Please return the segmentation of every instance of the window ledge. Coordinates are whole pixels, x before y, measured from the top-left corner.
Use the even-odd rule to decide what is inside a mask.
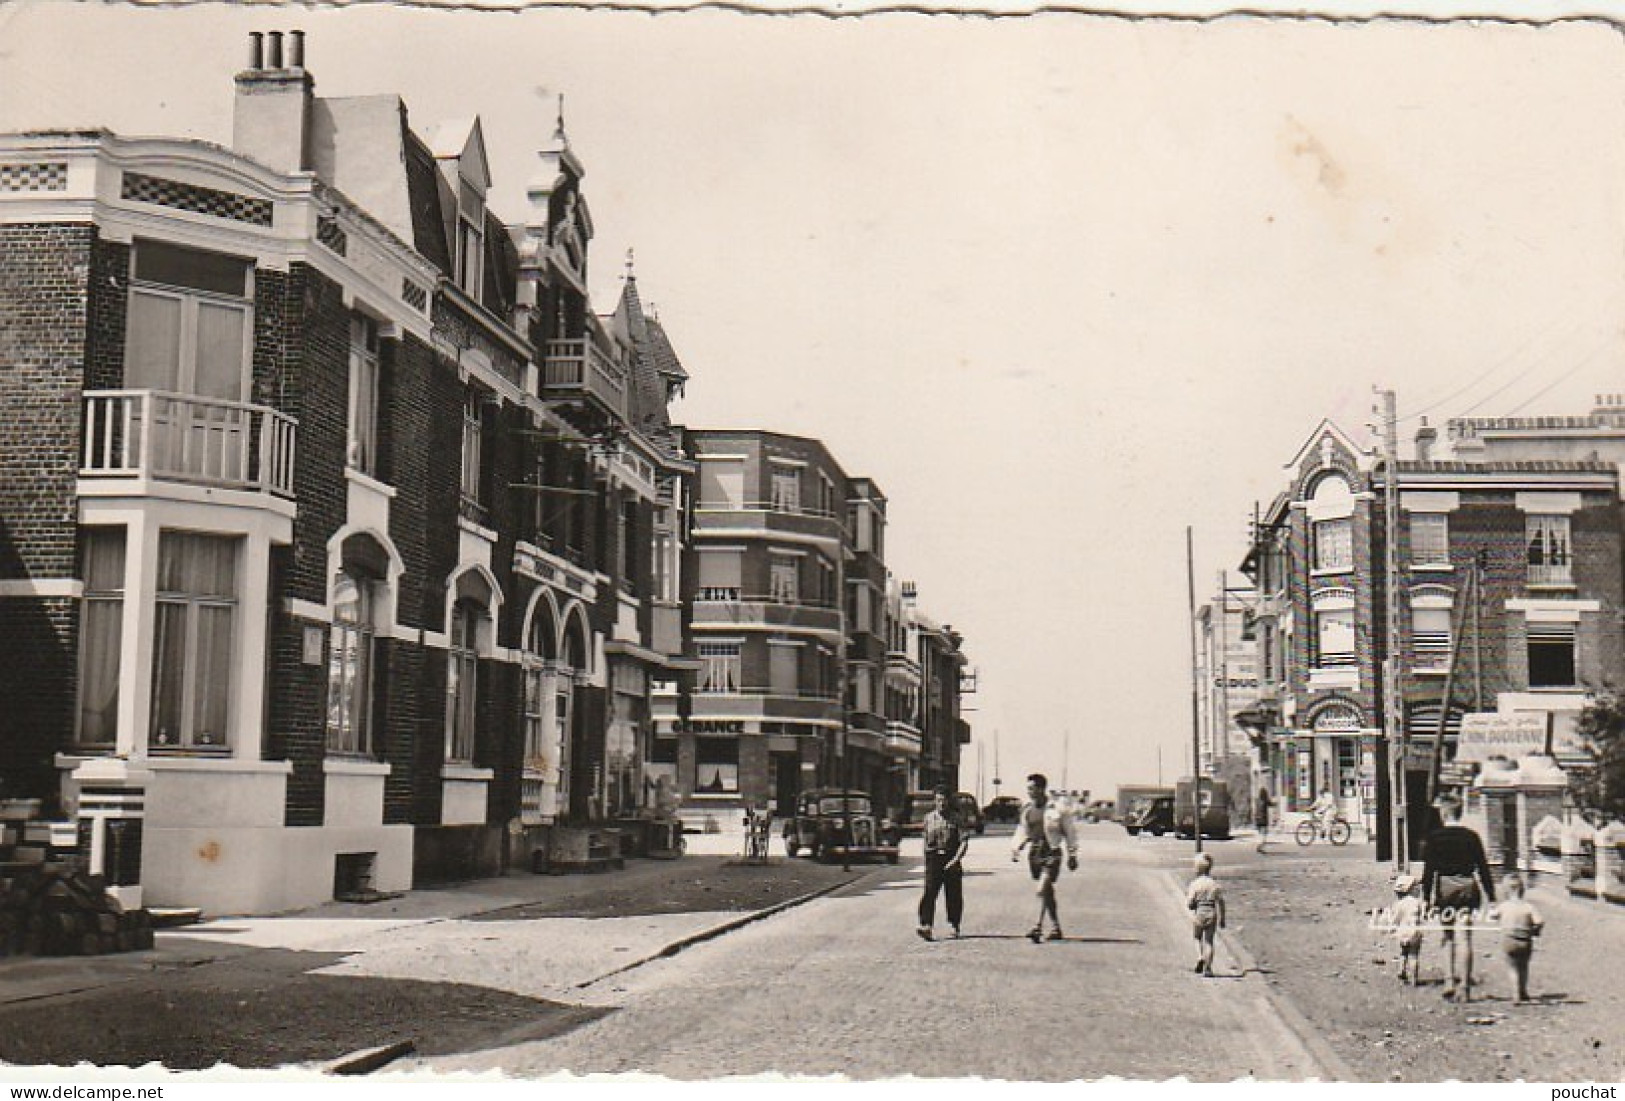
[[[1444,563],[1412,563],[1409,568],[1412,573],[1454,573],[1455,569],[1454,564]]]
[[[1353,566],[1347,566],[1333,568],[1311,569],[1310,574],[1311,578],[1350,576],[1354,574],[1355,570]]]
[[[460,514],[457,521],[459,529],[466,531],[494,545],[498,540],[498,533],[494,530],[486,527]]]
[[[389,498],[394,498],[398,492],[396,488],[373,477],[352,466],[345,466],[345,476],[347,480]]]
[[[154,771],[181,771],[241,773],[291,774],[293,766],[291,761],[279,760],[245,760],[222,756],[149,755],[143,759],[144,766]]]
[[[349,757],[328,757],[323,760],[323,772],[330,775],[385,776],[390,774],[392,766],[388,763],[369,758]]]
[[[494,779],[494,770],[490,768],[481,768],[465,765],[448,763],[441,766],[440,775],[442,780],[470,782],[489,782]]]

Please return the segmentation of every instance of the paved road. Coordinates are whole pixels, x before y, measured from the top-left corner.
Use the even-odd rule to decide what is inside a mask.
[[[420,1062],[415,1069],[502,1069],[514,1075],[646,1071],[682,1079],[779,1072],[865,1079],[906,1075],[1061,1080],[1108,1076],[1229,1080],[1243,1075],[1300,1080],[1323,1072],[1270,1006],[1259,980],[1220,956],[1226,977],[1204,980],[1192,973],[1194,952],[1163,844],[1134,842],[1113,826],[1085,827],[1081,870],[1062,876],[1060,899],[1067,940],[1035,946],[1023,936],[1037,909],[1025,866],[1009,862],[1007,834],[975,839],[968,859],[966,936],[926,943],[914,936],[914,912],[921,880],[916,841],[898,868],[881,868],[855,886],[581,990],[581,1002],[617,1010],[594,1023],[554,1039]]]

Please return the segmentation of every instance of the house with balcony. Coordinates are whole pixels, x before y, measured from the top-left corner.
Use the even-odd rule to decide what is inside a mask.
[[[1290,487],[1260,518],[1242,570],[1253,579],[1261,690],[1254,714],[1244,720],[1264,733],[1275,794],[1285,810],[1303,810],[1321,790],[1331,790],[1350,822],[1387,820],[1389,749],[1384,732],[1383,663],[1395,660],[1408,806],[1425,805],[1431,775],[1439,770],[1460,784],[1472,778],[1466,761],[1452,769],[1464,714],[1536,714],[1562,757],[1575,718],[1589,691],[1619,680],[1625,646],[1620,619],[1622,572],[1618,467],[1593,458],[1436,458],[1429,430],[1422,429],[1415,458],[1397,460],[1395,475],[1330,422],[1323,422],[1289,466]],[[1389,654],[1385,502],[1391,487],[1395,495],[1399,649]]]
[[[319,98],[297,33],[252,36],[248,66],[238,74],[231,144],[58,131],[0,136],[0,262],[9,292],[0,304],[0,398],[12,412],[0,434],[0,762],[7,794],[39,798],[54,816],[77,819],[92,863],[127,900],[251,914],[530,865],[560,829],[612,824],[645,806],[652,685],[681,671],[684,628],[678,589],[689,469],[664,409],[686,378],[657,319],[645,316],[630,270],[614,312],[595,314],[585,294],[591,222],[563,124],[539,153],[525,222],[507,226],[486,206],[491,178],[479,119],[416,130],[397,95]]]

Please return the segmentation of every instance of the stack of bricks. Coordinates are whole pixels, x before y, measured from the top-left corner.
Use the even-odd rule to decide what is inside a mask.
[[[23,955],[91,955],[147,949],[154,945],[151,918],[145,910],[127,910],[105,890],[102,878],[83,872],[71,852],[57,846],[72,831],[53,829],[52,824],[35,820],[10,819],[0,822],[0,957]]]

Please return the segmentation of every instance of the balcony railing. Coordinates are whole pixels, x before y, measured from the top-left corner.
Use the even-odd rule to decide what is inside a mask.
[[[1571,563],[1566,562],[1560,563],[1530,563],[1528,567],[1528,584],[1532,586],[1562,586],[1572,584],[1573,579]]]
[[[694,620],[695,624],[737,623],[756,624],[836,633],[842,630],[842,612],[829,602],[822,602],[810,597],[791,599],[777,596],[743,594],[740,589],[732,587],[702,587],[696,591],[694,599]]]
[[[547,341],[542,386],[544,398],[591,397],[617,416],[624,416],[626,408],[626,373],[591,341],[583,338]]]
[[[84,446],[80,475],[84,477],[146,478],[264,492],[293,498],[296,421],[277,410],[255,405],[152,390],[111,390],[86,392]]]

